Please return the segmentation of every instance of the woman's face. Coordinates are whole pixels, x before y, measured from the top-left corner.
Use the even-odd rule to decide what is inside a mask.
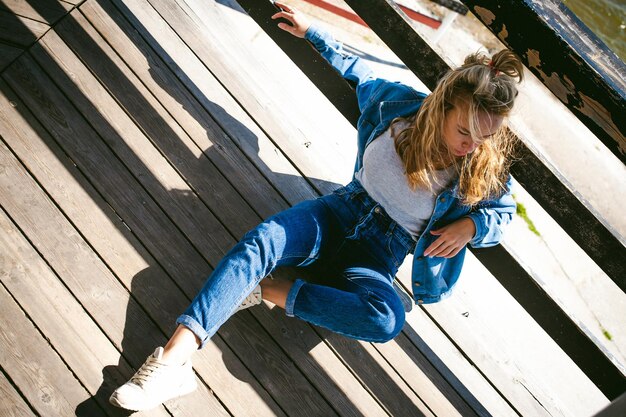
[[[474,151],[482,142],[495,134],[500,127],[503,121],[503,117],[485,112],[479,112],[477,119],[478,137],[472,137],[470,130],[467,105],[456,105],[445,114],[443,134],[443,140],[450,153],[457,157],[462,157]]]

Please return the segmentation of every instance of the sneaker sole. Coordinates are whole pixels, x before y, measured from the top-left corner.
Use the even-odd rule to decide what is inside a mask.
[[[114,392],[109,399],[109,402],[113,405],[117,407],[131,411],[144,411],[153,409],[164,403],[173,399],[181,397],[187,395],[191,393],[197,389],[197,384],[194,377],[194,383],[186,387],[181,387],[178,393],[172,396],[167,398],[160,402],[155,404],[150,404],[142,406],[131,406],[122,402],[120,402]]]

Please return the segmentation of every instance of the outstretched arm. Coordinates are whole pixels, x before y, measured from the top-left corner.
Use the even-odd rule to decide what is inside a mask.
[[[347,80],[356,85],[356,91],[360,109],[363,111],[376,87],[387,81],[377,79],[369,66],[360,58],[344,51],[341,43],[335,40],[331,34],[310,21],[305,14],[283,3],[275,2],[274,4],[283,10],[272,16],[272,19],[285,18],[289,23],[282,22],[278,23],[278,27],[294,36],[308,40],[325,59]]]

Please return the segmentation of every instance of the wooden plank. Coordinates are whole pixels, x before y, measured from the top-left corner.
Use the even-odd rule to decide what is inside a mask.
[[[48,30],[49,26],[43,23],[33,20],[14,15],[8,12],[0,10],[0,40],[18,46],[26,47],[32,44]]]
[[[6,67],[21,54],[24,50],[0,42],[0,73]]]
[[[107,42],[110,42],[137,74],[168,72],[162,70],[161,65],[152,65],[153,59],[157,62],[162,59],[176,76],[194,96],[203,109],[196,110],[197,105],[193,103],[179,111],[177,106],[167,105],[168,109],[187,126],[188,131],[195,130],[193,123],[202,123],[202,128],[208,131],[210,127],[204,124],[204,113],[210,113],[209,119],[214,119],[236,145],[267,179],[279,189],[284,198],[292,204],[314,197],[318,194],[310,192],[310,184],[303,178],[293,165],[240,105],[224,88],[218,79],[211,73],[149,4],[138,2],[128,5],[132,11],[123,3],[117,4],[123,11],[126,18],[122,21],[118,18],[119,14],[109,1],[101,0],[97,2],[88,2],[82,5],[81,9],[97,29],[107,37]],[[163,91],[154,87],[150,89],[163,104],[168,103],[168,95],[180,94],[171,90]],[[139,46],[140,53],[146,56],[148,63],[140,64],[141,58],[135,56],[135,48],[127,44],[129,38],[134,44]],[[219,142],[220,136],[216,134],[213,138],[220,151],[229,152],[229,147]],[[119,26],[120,30],[111,30],[103,25]],[[132,22],[132,26],[128,28],[127,18]],[[145,83],[149,83],[145,76],[141,76]],[[109,15],[115,21],[105,20]]]
[[[3,182],[3,206],[37,248],[46,258],[51,266],[64,280],[65,284],[90,313],[132,366],[137,369],[156,346],[163,345],[166,340],[163,334],[154,324],[128,292],[76,232],[64,217],[57,211],[52,203],[24,192],[29,190],[18,189],[14,182],[7,181]],[[197,415],[198,409],[213,410],[217,415],[224,414],[217,400],[209,394],[205,386],[201,385],[199,390],[186,400],[175,403],[176,414],[187,416]],[[35,206],[28,210],[36,202],[42,202],[46,207]],[[11,101],[21,107],[21,103],[14,97]],[[2,90],[7,91],[6,85],[2,84]],[[3,111],[8,106],[0,106]],[[132,372],[124,376],[130,377]]]
[[[35,417],[36,415],[33,411],[20,395],[9,381],[3,372],[0,369],[0,398],[3,398],[0,402],[0,417],[24,417],[31,416]]]
[[[328,107],[327,102],[314,87],[300,76],[293,77],[295,66],[282,54],[274,55],[276,48],[264,43],[256,53],[242,39],[241,34],[232,31],[229,19],[224,16],[222,7],[212,7],[207,2],[149,0],[154,7],[210,70],[224,85],[299,169],[308,169],[307,160],[314,160],[327,169],[315,171],[301,171],[321,193],[325,193],[337,188],[337,182],[330,182],[319,176],[337,169],[343,169],[343,179],[339,183],[347,182],[353,174],[342,158],[353,159],[355,153],[345,154],[343,148],[337,146],[332,153],[323,153],[317,145],[318,141],[343,141],[351,137],[353,131],[346,122],[336,116],[336,110]],[[290,87],[308,100],[294,100],[293,94],[285,94]],[[258,54],[265,54],[279,60],[271,63],[259,58]],[[134,10],[136,4],[144,0],[135,0],[125,5]],[[320,109],[315,118],[310,116],[310,108]],[[278,64],[285,66],[278,72],[274,71]],[[257,83],[260,78],[264,83]],[[232,68],[237,68],[236,74]]]
[[[0,334],[0,365],[37,413],[46,416],[65,416],[74,415],[76,405],[88,400],[91,395],[81,386],[61,359],[46,341],[12,298],[4,286],[0,286],[0,316],[11,320],[4,320]],[[102,410],[94,404],[88,410],[90,416],[106,416]]]
[[[127,297],[126,321],[123,328],[124,338],[119,347],[137,370],[155,343],[164,344],[164,337],[156,332],[141,308],[128,298],[128,293],[113,286],[106,287],[98,279],[97,266],[89,265],[89,261],[96,258],[54,206],[33,183],[25,183],[29,178],[16,178],[12,170],[19,167],[3,164],[7,175],[2,177],[5,208],[16,218],[21,221],[20,226],[44,253],[49,253],[49,261],[52,266],[64,268],[72,267],[80,272],[85,268],[93,267],[92,274],[88,276],[90,285],[86,285],[85,280],[77,283],[78,276],[64,281],[95,318],[103,316],[96,309],[113,309],[120,293]],[[90,356],[105,353],[102,349],[107,345],[106,338],[96,335],[84,328],[73,331],[80,316],[74,317],[70,304],[62,304],[63,293],[53,292],[59,285],[50,284],[48,295],[54,299],[40,305],[35,304],[29,291],[36,292],[39,287],[29,277],[29,282],[14,284],[29,287],[22,295],[33,304],[29,306],[43,320],[53,320],[43,324],[54,334],[48,337],[60,345],[59,352],[68,352],[69,363],[74,363],[79,368],[75,371],[79,376],[85,372],[85,379],[95,394],[101,396],[96,400],[103,404],[111,415],[120,415],[120,410],[108,404],[108,399],[113,389],[128,379],[134,372],[122,358],[117,366],[100,367],[104,363],[86,362]],[[174,415],[193,416],[200,410],[213,410],[218,414],[221,407],[202,385],[185,404],[173,403]],[[85,414],[95,403],[89,400],[77,405]],[[100,360],[114,360],[119,357],[118,352],[109,353]],[[115,325],[112,320],[98,323],[105,329]],[[30,270],[23,264],[16,265],[17,273]],[[160,408],[153,412],[159,415],[170,415]],[[53,311],[40,311],[47,306],[58,307]],[[104,345],[90,348],[99,339]],[[146,343],[129,340],[137,336]],[[101,377],[106,379],[101,386],[96,385]],[[81,265],[76,259],[84,259],[87,265]],[[74,306],[78,312],[82,312],[82,306]],[[111,306],[105,305],[108,300],[114,300]],[[10,245],[20,244],[14,241]],[[118,307],[117,312],[124,313]],[[222,416],[227,414],[222,410]]]
[[[422,308],[414,308],[407,316],[407,324],[404,330],[404,334],[411,343],[430,363],[477,414],[483,416],[518,416],[519,414],[504,397],[502,393],[498,392],[477,366],[473,362],[469,362],[464,352],[460,351],[454,340],[448,338],[442,329],[426,314]],[[412,352],[411,345],[402,348]],[[406,272],[402,277],[407,278]]]
[[[127,152],[122,152],[123,147],[117,145],[118,153],[137,177],[149,176],[131,160],[138,158],[160,175],[158,186],[160,192],[151,192],[161,203],[173,208],[168,210],[185,233],[191,237],[202,237],[189,231],[197,226],[186,219],[194,220],[198,223],[225,223],[236,237],[242,236],[257,223],[247,220],[259,217],[249,205],[182,128],[153,96],[77,10],[68,18],[55,27],[55,32],[41,40],[40,44],[46,52],[34,47],[33,54],[45,68],[50,64],[50,72],[64,91],[73,91],[72,84],[77,83],[80,90],[72,94],[73,101],[81,108],[85,108],[91,96],[103,97],[95,105],[100,113],[85,111],[85,116],[104,138],[109,138],[112,129],[124,133]],[[210,247],[223,243],[227,233],[214,230],[206,238],[216,242],[193,241],[202,252],[216,252]],[[175,199],[175,194],[168,191],[174,190],[181,195],[190,195],[189,202],[182,207],[175,207],[170,201]],[[80,62],[76,56],[86,63],[113,97],[107,100],[104,89]],[[78,82],[63,75],[76,72]],[[239,177],[237,182],[252,180]],[[264,216],[268,216],[275,211],[267,210]],[[238,177],[236,172],[227,172],[234,177]],[[195,191],[201,198],[192,198]],[[152,143],[146,143],[146,135]],[[75,56],[68,46],[74,48]],[[67,47],[59,36],[68,43]],[[220,259],[212,258],[215,263]],[[124,115],[124,109],[130,116]],[[254,197],[261,197],[258,192]]]
[[[3,0],[0,4],[0,9],[3,9],[13,14],[49,25],[53,25],[58,20],[69,12],[73,6],[70,4],[62,1],[38,0]]]
[[[188,305],[189,300],[171,280],[159,265],[175,270],[178,266],[164,257],[157,261],[130,230],[117,213],[124,215],[127,208],[114,212],[67,156],[41,127],[18,97],[13,94],[4,82],[0,82],[0,120],[0,131],[7,139],[14,150],[73,222],[107,264],[141,304],[115,301],[115,289],[95,290],[93,294],[106,294],[105,309],[121,313],[121,306],[126,305],[125,319],[112,321],[110,317],[103,317],[107,335],[124,353],[129,362],[138,367],[155,346],[164,344],[164,338],[145,337],[146,327],[143,317],[146,312],[157,321],[163,333],[168,335],[173,329],[173,320]],[[283,415],[281,411],[225,343],[217,336],[206,348],[196,354],[195,369],[211,386],[234,414],[243,416],[254,414],[261,416]],[[197,392],[176,402],[177,414],[200,416],[209,410],[216,415],[223,415],[211,400],[212,396],[202,385]],[[172,251],[181,251],[183,247],[170,247],[166,238],[151,243],[158,245],[164,244]],[[102,309],[90,308],[91,313],[97,321],[102,318]],[[90,298],[91,294],[80,286],[73,293]],[[98,279],[99,275],[90,276],[91,280]],[[247,401],[239,401],[243,395]]]
[[[529,315],[481,265],[476,258],[470,255],[466,258],[463,272],[452,300],[423,307],[434,322],[440,326],[466,356],[521,415],[551,416],[576,414],[587,415],[608,402],[598,389],[534,321],[530,320]],[[410,277],[405,274],[400,274],[405,284],[410,282]],[[408,323],[413,323],[413,318],[409,316]],[[421,327],[415,325],[416,334]]]
[[[109,1],[90,1],[83,4],[80,9],[93,26],[120,56],[129,68],[181,126],[199,149],[203,150],[203,155],[197,159],[199,168],[209,159],[259,215],[264,218],[277,212],[280,207],[284,207],[284,200],[274,187],[266,178],[266,173],[260,171],[250,159],[255,158],[257,164],[269,171],[265,163],[259,159],[260,141],[265,140],[264,146],[275,148],[264,134],[260,131],[254,133],[246,128],[230,111],[209,100],[211,106],[205,109],[176,75]],[[207,188],[202,183],[213,179],[201,174],[203,169],[197,169],[186,177],[195,189]],[[207,77],[213,78],[214,85],[210,91],[226,96],[223,89],[207,70],[203,67]],[[254,148],[249,157],[239,148],[242,143]],[[232,106],[238,114],[245,114],[236,103],[232,102]],[[108,82],[109,90],[116,94],[121,92]],[[298,175],[297,171],[285,160],[294,175]],[[292,187],[299,195],[303,194],[300,187]],[[73,41],[70,46],[75,47]]]
[[[114,389],[125,382],[134,371],[88,315],[84,309],[56,276],[5,214],[0,211],[0,262],[3,270],[0,278],[2,283],[22,307],[82,384],[94,397],[80,404],[75,404],[78,410],[87,410],[94,401],[110,415],[121,415],[118,409],[109,404],[108,399]],[[16,184],[28,197],[33,196],[30,206],[21,206],[25,210],[33,210],[37,216],[39,202],[32,205],[32,201],[48,199],[11,154],[4,144],[0,142],[0,165],[4,168],[1,186],[6,181]],[[163,406],[142,415],[169,416]],[[44,208],[55,210],[49,205],[43,204]],[[57,229],[49,232],[56,233]]]
[[[470,404],[444,379],[440,373],[416,347],[404,332],[391,342],[380,344],[374,344],[375,349],[384,356],[393,368],[399,371],[400,376],[411,375],[410,379],[405,379],[412,390],[428,404],[435,416],[469,416],[486,415],[486,408],[475,401]]]

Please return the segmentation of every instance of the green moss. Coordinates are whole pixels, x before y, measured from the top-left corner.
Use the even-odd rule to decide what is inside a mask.
[[[607,339],[607,340],[611,341],[612,340],[612,336],[606,329],[602,328],[601,328],[604,335]]]
[[[525,206],[516,199],[515,195],[512,196],[515,200],[517,204],[516,214],[522,218],[526,223],[530,231],[537,235],[537,236],[541,236],[541,235],[530,218],[528,217]]]

